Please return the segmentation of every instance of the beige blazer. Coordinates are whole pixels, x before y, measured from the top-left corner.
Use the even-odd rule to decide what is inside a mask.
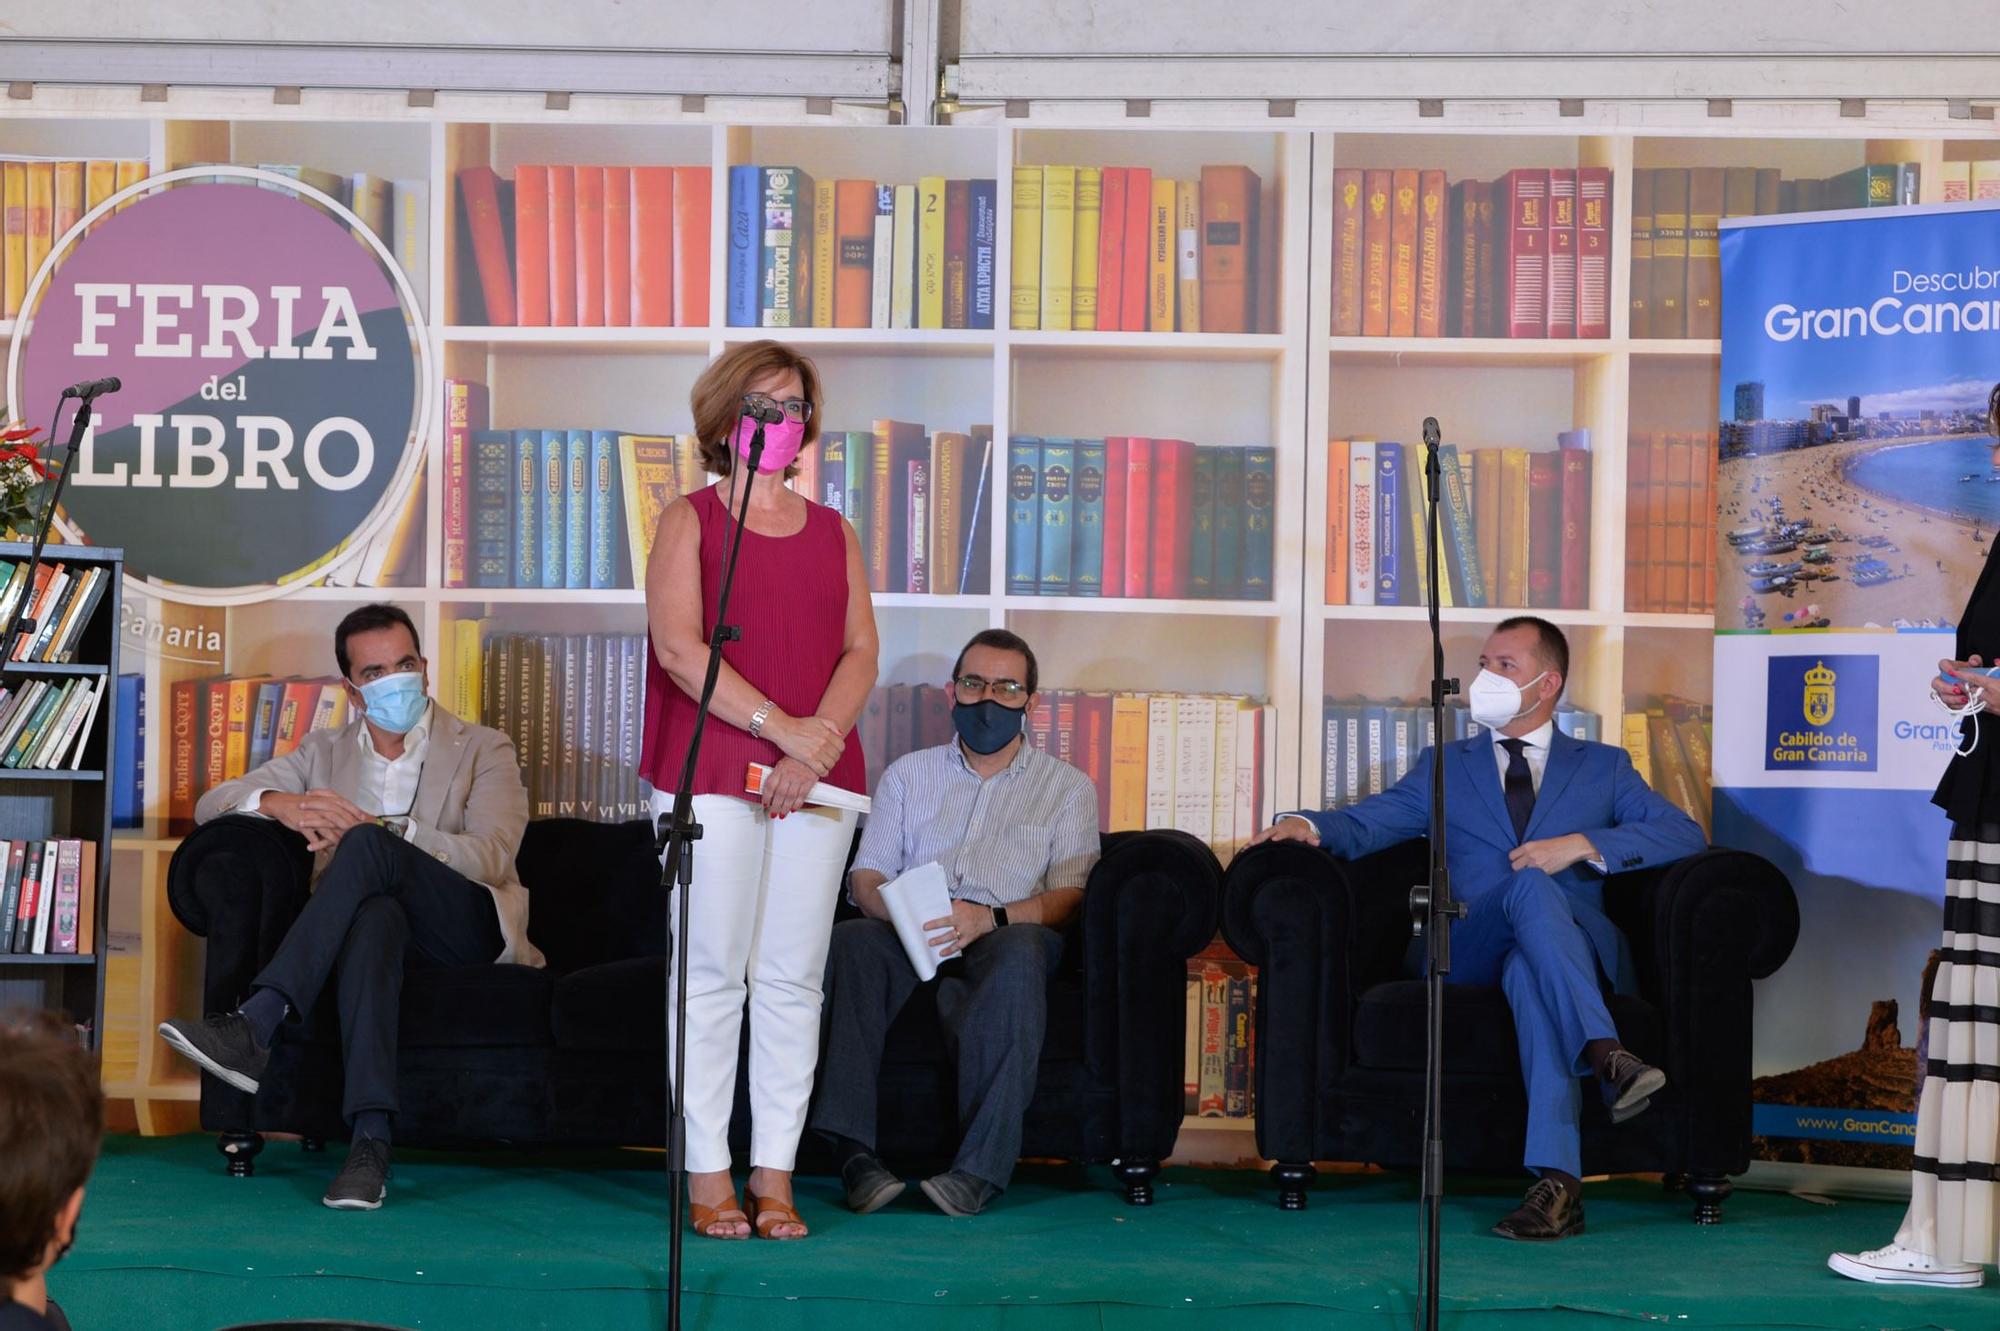
[[[505,945],[495,962],[543,966],[544,956],[527,940],[528,895],[515,874],[515,860],[530,813],[513,743],[500,731],[466,723],[433,702],[431,732],[409,822],[408,841],[492,892]],[[361,718],[337,729],[311,732],[295,750],[206,792],[195,807],[198,824],[235,811],[257,790],[297,793],[324,788],[356,800],[362,780]],[[322,851],[314,861],[315,882],[332,854]]]

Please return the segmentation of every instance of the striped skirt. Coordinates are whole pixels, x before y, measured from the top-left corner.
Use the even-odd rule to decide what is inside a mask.
[[[1897,1242],[1943,1260],[1990,1264],[2000,1261],[2000,1069],[2000,824],[1954,825],[1949,849],[1942,944],[1929,1009],[1926,1064],[1919,1097],[1910,1207]]]

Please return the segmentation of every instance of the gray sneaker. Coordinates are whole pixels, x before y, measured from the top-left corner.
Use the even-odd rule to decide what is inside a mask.
[[[160,1023],[158,1034],[174,1049],[235,1088],[251,1094],[258,1092],[260,1078],[269,1060],[269,1049],[257,1042],[248,1019],[239,1013],[206,1016],[201,1022],[173,1019]]]
[[[355,1210],[373,1210],[381,1208],[386,1193],[386,1184],[390,1170],[390,1146],[372,1137],[365,1137],[352,1145],[345,1164],[323,1197],[323,1204],[332,1209]]]

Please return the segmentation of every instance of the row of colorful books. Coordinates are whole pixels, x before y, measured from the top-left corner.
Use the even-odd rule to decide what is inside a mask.
[[[148,162],[138,159],[77,161],[8,156],[0,159],[0,315],[12,320],[19,315],[30,281],[47,258],[53,246],[91,210],[123,188],[149,176]]]
[[[1198,446],[1187,441],[1115,436],[1099,439],[1050,439],[1016,434],[1009,439],[1007,589],[1010,595],[1268,600],[1273,592],[1276,452],[1264,446]]]
[[[1591,459],[1588,429],[1561,432],[1556,449],[1482,448],[1461,453],[1453,444],[1441,445],[1440,563],[1447,577],[1438,602],[1446,607],[1585,608],[1589,598]],[[1427,512],[1423,485],[1421,448],[1390,441],[1353,440],[1328,442],[1325,604],[1428,605]]]
[[[963,431],[928,431],[919,423],[877,418],[869,431],[824,431],[817,449],[801,453],[793,489],[843,514],[856,532],[868,570],[871,590],[880,593],[984,594],[990,587],[990,557],[987,531],[991,481],[992,426],[978,423]]]
[[[95,950],[96,844],[75,838],[59,838],[43,840],[0,840],[0,874],[0,953],[47,955],[90,955]]]
[[[533,818],[564,817],[613,822],[646,816],[647,807],[638,775],[646,682],[647,635],[606,633],[570,634],[497,633],[486,637],[480,649],[460,652],[461,669],[477,662],[478,679],[458,681],[454,703],[462,706],[470,683],[483,723],[507,734],[515,744]]]
[[[1714,435],[1637,432],[1630,437],[1626,502],[1625,608],[1629,610],[1674,613],[1713,613],[1716,594],[1716,488],[1719,453]]]
[[[1641,709],[1623,714],[1621,740],[1637,771],[1658,792],[1701,825],[1705,834],[1712,829],[1712,705],[1670,695],[1649,699]]]
[[[1344,807],[1387,790],[1408,774],[1418,756],[1437,742],[1433,710],[1428,703],[1337,699],[1330,697],[1323,701],[1322,791],[1326,808]],[[1558,704],[1554,719],[1558,730],[1575,738],[1595,742],[1602,740],[1601,717],[1564,701]],[[1450,742],[1473,738],[1486,730],[1472,719],[1464,698],[1447,701],[1446,716]]]
[[[728,205],[729,246],[726,271],[726,316],[729,326],[958,329],[994,327],[997,181],[924,176],[912,185],[848,179],[818,181],[795,166],[731,166]]]
[[[1237,333],[1275,331],[1275,226],[1266,232],[1261,180],[1247,165],[1203,165],[1197,179],[1175,180],[1142,167],[1016,166],[1012,174],[1011,325],[1014,329]]]
[[[710,169],[705,166],[648,166],[523,163],[509,182],[487,165],[462,169],[457,176],[463,230],[473,262],[458,297],[461,322],[536,327],[637,327],[704,326],[709,322]]]
[[[1244,1119],[1254,1117],[1255,1011],[1258,989],[1257,969],[1238,958],[1219,939],[1188,961],[1184,1114],[1195,1117]]]
[[[176,682],[170,686],[167,745],[167,834],[181,835],[193,829],[195,804],[210,789],[241,776],[273,758],[293,752],[310,731],[338,728],[349,719],[349,701],[338,677],[222,676]]]
[[[37,626],[33,633],[25,633],[16,643],[11,658],[15,661],[65,665],[75,661],[78,644],[111,579],[110,570],[100,564],[71,567],[57,561],[37,564],[27,617]],[[0,560],[0,633],[10,624],[27,586],[29,560]]]
[[[35,679],[0,687],[0,767],[51,770],[79,770],[105,693],[110,686],[104,675],[63,680]]]
[[[1338,168],[1334,173],[1334,335],[1341,336],[1572,338],[1609,338],[1612,174],[1607,167],[1514,169],[1491,181],[1465,180],[1449,184],[1443,170]]]

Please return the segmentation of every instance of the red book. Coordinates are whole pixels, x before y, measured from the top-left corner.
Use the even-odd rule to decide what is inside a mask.
[[[1608,338],[1610,334],[1611,242],[1610,233],[1611,193],[1610,168],[1584,167],[1577,170],[1578,208],[1577,336],[1581,338]]]
[[[965,329],[968,297],[967,272],[969,261],[970,179],[947,179],[945,196],[945,328]]]
[[[576,171],[571,165],[549,166],[550,203],[548,232],[550,252],[550,291],[551,325],[563,327],[577,326]]]
[[[1652,608],[1647,598],[1645,582],[1649,556],[1647,541],[1648,464],[1650,453],[1650,435],[1634,434],[1628,444],[1628,465],[1625,536],[1626,547],[1624,609],[1628,611],[1644,611]]]
[[[1415,335],[1418,274],[1418,237],[1419,173],[1413,169],[1398,169],[1390,172],[1389,279],[1388,286],[1389,320],[1387,331],[1390,336],[1407,337]]]
[[[673,168],[658,166],[642,166],[631,168],[631,252],[634,322],[641,327],[666,327],[675,323],[673,304],[673,255],[675,199]]]
[[[674,171],[673,226],[673,272],[677,278],[674,290],[674,324],[681,326],[705,326],[709,323],[710,275],[710,173],[708,167],[675,167]]]
[[[1559,604],[1564,609],[1585,609],[1589,603],[1589,560],[1591,529],[1591,453],[1586,449],[1566,448],[1559,451],[1560,477],[1560,519],[1561,527],[1558,588]],[[1533,477],[1531,472],[1531,515]]]
[[[1126,169],[1126,205],[1124,235],[1132,240],[1124,248],[1119,327],[1123,330],[1144,331],[1148,326],[1148,247],[1143,241],[1150,233],[1152,180],[1150,168],[1132,167]]]
[[[1143,599],[1151,594],[1152,546],[1152,477],[1155,440],[1129,436],[1127,444],[1124,575],[1124,596]]]
[[[575,259],[574,280],[577,326],[604,327],[606,310],[605,199],[605,171],[599,166],[576,166],[574,170],[574,231]]]
[[[1547,169],[1515,169],[1504,178],[1503,208],[1497,210],[1496,224],[1503,228],[1496,240],[1504,240],[1503,272],[1505,297],[1498,333],[1512,338],[1540,338],[1548,332],[1547,313],[1548,229],[1546,224],[1550,174]]]
[[[1152,513],[1153,537],[1151,593],[1155,598],[1178,598],[1187,596],[1191,553],[1194,444],[1180,440],[1154,440]]]
[[[1117,331],[1123,329],[1122,312],[1124,231],[1127,213],[1126,188],[1127,168],[1106,166],[1102,171],[1098,269],[1099,291],[1097,328],[1101,331]],[[1105,585],[1106,594],[1111,594],[1112,584],[1107,577]]]
[[[512,325],[516,312],[515,286],[507,252],[498,199],[498,176],[489,166],[461,169],[458,179],[472,240],[475,261],[489,324]]]
[[[444,478],[443,535],[444,587],[461,588],[469,586],[469,561],[471,474],[470,433],[488,428],[488,391],[485,385],[471,380],[451,379],[446,382],[446,427],[443,457]]]
[[[1528,605],[1532,608],[1554,608],[1558,606],[1562,527],[1562,506],[1560,462],[1554,451],[1529,453]]]
[[[1128,437],[1111,436],[1106,438],[1104,509],[1102,533],[1103,555],[1102,596],[1121,596],[1125,595],[1127,487],[1125,481],[1129,452]]]
[[[200,712],[198,694],[204,687],[196,681],[181,681],[171,685],[168,746],[168,802],[167,835],[183,835],[193,830],[196,790],[197,758],[202,749],[198,728]]]
[[[1426,170],[1419,173],[1417,228],[1417,272],[1415,334],[1420,337],[1436,337],[1443,334],[1443,316],[1445,303],[1446,237],[1448,231],[1447,192],[1444,171]]]
[[[1393,172],[1385,170],[1364,171],[1363,197],[1362,334],[1369,336],[1387,336],[1391,330],[1391,193]]]
[[[877,210],[877,193],[874,181],[846,179],[835,182],[835,262],[833,327],[866,328],[871,326],[874,233]],[[962,300],[959,325],[963,326]]]
[[[633,299],[632,263],[632,171],[624,167],[605,167],[603,171],[604,190],[603,223],[604,281],[603,285],[604,317],[607,326],[632,327]]]
[[[1548,235],[1545,293],[1544,299],[1546,335],[1552,338],[1574,338],[1577,334],[1577,182],[1575,169],[1560,168],[1549,171],[1549,195],[1545,216]]]
[[[543,165],[523,165],[516,168],[515,218],[516,267],[518,280],[517,303],[517,323],[522,326],[546,327],[550,321],[548,226],[549,192],[548,168]]]
[[[1097,795],[1099,828],[1104,829],[1110,826],[1110,733],[1112,700],[1109,694],[1087,693],[1078,697],[1078,724],[1077,765],[1091,779]]]

